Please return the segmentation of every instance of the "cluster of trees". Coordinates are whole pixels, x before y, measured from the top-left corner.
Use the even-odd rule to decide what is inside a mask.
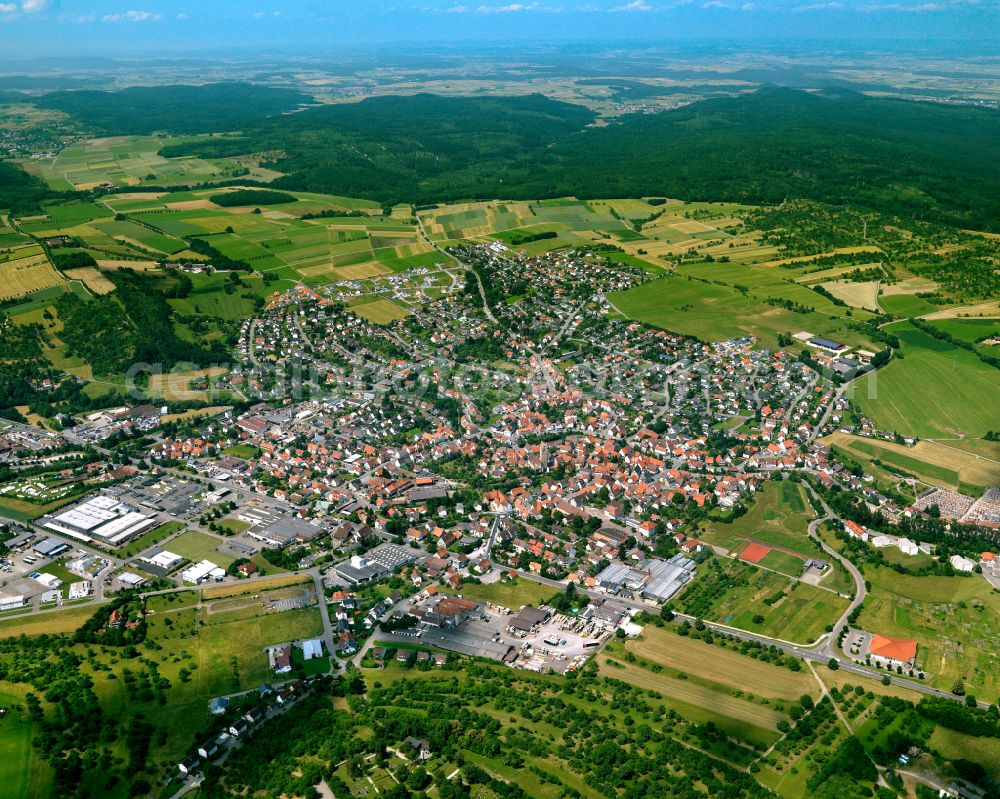
[[[537,682],[500,667],[466,659],[460,672],[442,672],[439,678],[375,683],[364,697],[352,695],[347,679],[331,683],[333,690],[347,694],[348,712],[332,707],[326,695],[305,699],[280,719],[270,722],[230,756],[222,768],[208,772],[203,791],[210,799],[253,793],[262,797],[311,795],[311,789],[323,776],[337,795],[351,795],[347,779],[361,780],[375,768],[390,768],[403,786],[390,796],[420,796],[433,785],[442,797],[464,797],[485,793],[505,799],[525,799],[528,795],[515,781],[501,781],[470,762],[467,753],[496,762],[509,769],[530,771],[569,799],[580,796],[564,779],[573,774],[603,796],[687,796],[694,779],[704,785],[708,794],[743,799],[770,795],[748,774],[684,744],[680,739],[704,745],[718,737],[717,729],[690,724],[662,706],[652,694],[620,681],[595,677],[595,669],[585,669],[580,675]],[[427,763],[406,765],[389,756],[388,749],[400,747],[409,736],[426,741],[434,756]],[[508,724],[481,709],[487,704],[514,719]],[[454,762],[461,771],[452,780],[441,766]],[[538,732],[536,723],[560,731],[555,737]],[[544,761],[544,777],[538,775],[535,759]]]
[[[172,310],[164,293],[153,278],[130,270],[119,270],[109,275],[117,290],[114,295],[107,295],[86,301],[71,293],[63,294],[54,304],[64,325],[60,336],[67,345],[70,353],[79,355],[91,365],[95,374],[108,375],[122,372],[133,363],[161,364],[164,369],[169,369],[179,362],[189,362],[205,366],[227,360],[228,352],[221,342],[215,341],[208,347],[180,338],[175,329]]]
[[[963,704],[947,699],[935,697],[924,697],[916,706],[917,711],[924,717],[942,726],[970,736],[1000,738],[1000,712],[995,704],[985,710],[975,706],[975,702]]]
[[[74,252],[58,253],[52,254],[52,261],[57,269],[64,270],[86,267],[92,267],[96,266],[96,261],[89,253],[83,250],[73,251]]]
[[[147,632],[143,602],[131,592],[125,592],[110,603],[99,608],[75,633],[73,639],[77,643],[91,643],[109,646],[124,646],[137,644],[144,640]]]
[[[276,205],[297,202],[297,198],[284,192],[262,189],[244,189],[231,192],[222,193],[210,196],[210,200],[217,205],[224,207],[233,207],[271,205]]]

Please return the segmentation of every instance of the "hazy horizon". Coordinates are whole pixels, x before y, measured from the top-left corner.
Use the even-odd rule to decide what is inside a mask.
[[[8,58],[59,56],[135,57],[181,53],[289,52],[330,54],[329,49],[395,45],[404,46],[490,43],[502,46],[525,42],[638,42],[668,45],[740,42],[763,47],[806,45],[812,41],[853,45],[905,43],[916,48],[996,53],[1000,47],[1000,3],[965,0],[954,2],[874,2],[870,0],[683,0],[672,2],[645,0],[600,0],[596,2],[506,2],[499,0],[465,3],[448,0],[380,4],[349,2],[316,3],[298,0],[257,4],[224,0],[205,5],[184,0],[166,2],[70,0],[20,0],[0,3],[0,32]]]

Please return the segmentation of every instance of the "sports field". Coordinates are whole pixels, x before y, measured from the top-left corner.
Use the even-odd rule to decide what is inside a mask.
[[[756,564],[762,560],[766,555],[772,551],[768,547],[755,543],[749,543],[739,551],[739,555],[740,559]]]
[[[898,335],[903,345],[903,359],[894,359],[885,367],[858,380],[848,394],[880,429],[927,438],[981,437],[989,430],[996,428],[997,370],[981,361],[975,354],[934,338],[904,322],[887,328]]]

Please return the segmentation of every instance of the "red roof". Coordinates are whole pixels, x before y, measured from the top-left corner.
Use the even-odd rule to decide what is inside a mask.
[[[876,634],[872,636],[869,649],[872,654],[877,656],[902,662],[907,662],[915,658],[917,642],[913,640],[896,638]]]

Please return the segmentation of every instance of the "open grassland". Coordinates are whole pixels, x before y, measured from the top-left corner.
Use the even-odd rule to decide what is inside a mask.
[[[153,395],[169,400],[208,400],[210,395],[212,382],[226,373],[225,369],[221,367],[214,367],[209,369],[166,373],[151,375],[148,388]],[[193,385],[203,384],[207,384],[208,388],[192,388]]]
[[[518,578],[490,584],[479,584],[469,583],[461,586],[461,595],[465,598],[480,602],[491,603],[515,610],[519,610],[524,605],[538,606],[558,593],[557,589],[523,578]]]
[[[24,712],[24,686],[0,683],[0,706],[6,709],[7,713],[0,722],[0,783],[4,797],[11,799],[46,799],[50,794],[51,769],[31,746],[36,725]]]
[[[203,560],[208,560],[225,569],[235,559],[215,550],[222,542],[216,537],[196,531],[188,531],[170,541],[169,550],[193,562],[199,562]]]
[[[928,744],[945,758],[951,760],[971,760],[984,766],[994,780],[1000,779],[1000,739],[995,738],[971,736],[938,726],[929,739]]]
[[[900,336],[904,358],[891,361],[886,367],[863,377],[854,383],[849,394],[862,410],[881,429],[927,438],[982,437],[988,430],[996,428],[995,404],[997,389],[997,370],[983,362],[974,354],[933,338],[906,322],[887,328]]]
[[[94,606],[83,605],[59,610],[9,618],[0,619],[0,638],[24,635],[32,636],[46,634],[53,635],[61,633],[71,633],[78,629],[94,612]]]
[[[744,691],[759,697],[774,699],[795,700],[804,694],[816,694],[816,683],[806,670],[795,672],[692,637],[679,635],[670,628],[647,626],[640,637],[626,641],[624,647],[639,657],[656,662],[669,669],[686,673],[693,677],[710,681],[734,691]]]
[[[815,516],[805,497],[804,490],[798,483],[770,481],[764,484],[747,513],[728,524],[713,521],[700,534],[700,538],[714,545],[722,546],[732,552],[747,541],[753,541],[809,557],[822,557],[822,552],[807,537],[808,522]]]
[[[164,539],[184,528],[184,523],[173,521],[158,526],[135,539],[130,542],[116,553],[121,557],[132,557],[157,544]]]
[[[963,485],[986,487],[1000,484],[1000,444],[976,439],[940,442],[923,440],[911,447],[891,442],[855,436],[838,431],[822,439],[823,443],[846,452],[852,459],[865,463],[876,461],[916,477],[924,482],[958,490]]]
[[[312,582],[311,578],[306,575],[299,575],[291,574],[272,578],[265,580],[256,580],[249,584],[238,583],[209,587],[201,589],[201,595],[204,600],[216,599],[224,597],[237,596],[264,591],[268,591]]]
[[[715,264],[703,266],[682,267],[675,275],[661,278],[625,291],[611,294],[609,299],[625,316],[676,332],[711,341],[749,335],[757,337],[764,346],[776,347],[778,334],[805,330],[853,345],[871,346],[860,334],[849,328],[845,312],[826,298],[795,282],[792,274],[749,264]],[[868,316],[866,311],[854,310],[855,318]]]
[[[931,684],[949,691],[956,680],[964,681],[967,692],[992,700],[1000,691],[1000,597],[983,578],[977,575],[958,577],[920,577],[900,574],[887,567],[865,568],[865,576],[873,586],[865,602],[858,626],[880,634],[915,639],[918,643],[917,666],[925,671]]]

